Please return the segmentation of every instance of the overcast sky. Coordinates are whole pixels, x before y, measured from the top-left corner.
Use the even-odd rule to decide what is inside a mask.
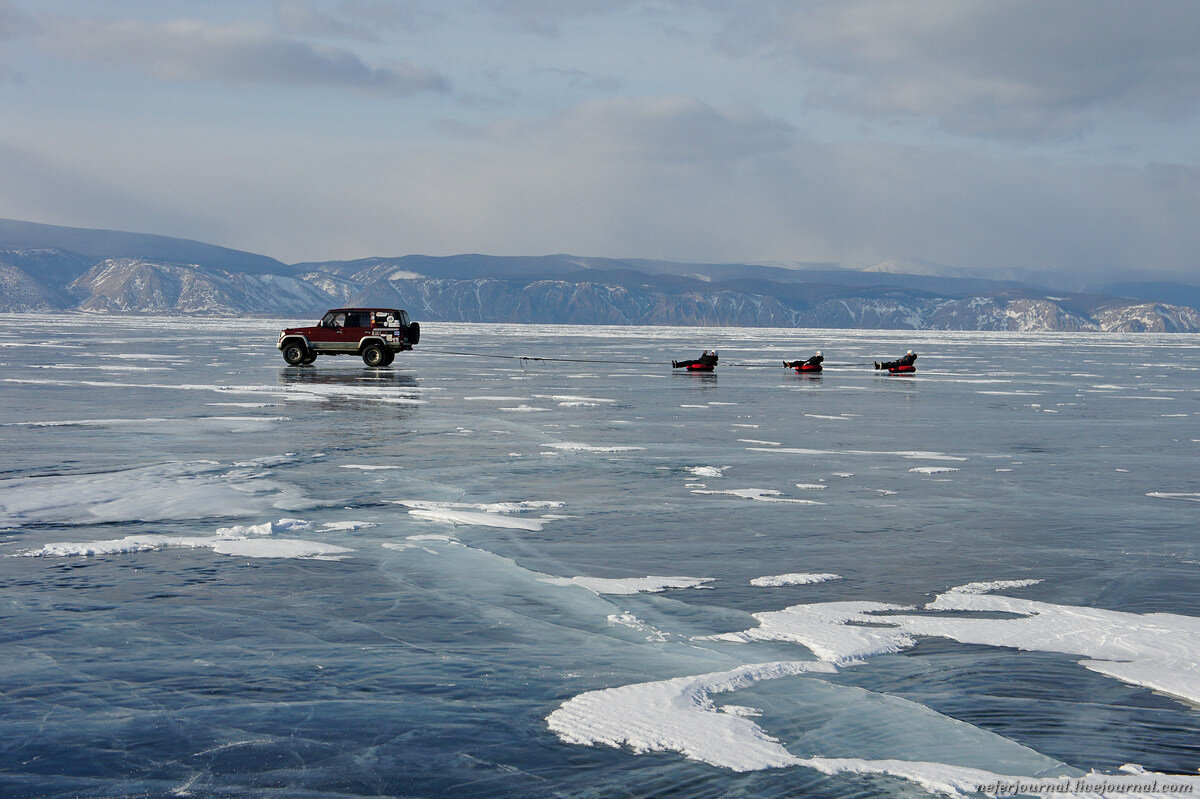
[[[705,261],[833,261],[857,267],[903,257],[968,268],[1149,269],[1200,276],[1200,3],[1026,0],[757,0],[0,0],[0,216],[56,224],[161,233],[260,252],[288,261],[419,253],[572,254]]]

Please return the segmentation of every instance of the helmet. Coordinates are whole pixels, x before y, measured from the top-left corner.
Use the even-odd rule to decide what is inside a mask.
[[[822,356],[822,352],[818,350],[815,354],[817,356]]]
[[[906,355],[910,355],[914,354],[912,350],[911,349],[906,352]]]

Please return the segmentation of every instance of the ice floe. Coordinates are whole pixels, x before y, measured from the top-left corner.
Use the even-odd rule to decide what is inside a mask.
[[[834,580],[841,579],[840,575],[829,573],[788,573],[776,575],[758,577],[750,580],[750,585],[758,587],[778,587],[796,585],[812,584]]]
[[[953,467],[925,466],[908,469],[909,472],[923,474],[935,474],[958,471],[958,469]]]
[[[715,478],[719,478],[723,477],[723,472],[730,467],[697,466],[699,467],[691,467],[687,468],[688,472],[698,477]]]

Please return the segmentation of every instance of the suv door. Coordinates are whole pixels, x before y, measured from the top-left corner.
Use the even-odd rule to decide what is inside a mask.
[[[316,328],[312,328],[309,338],[310,342],[320,350],[333,352],[340,351],[344,348],[344,340],[345,312],[335,312],[331,311],[326,314]]]
[[[370,333],[371,324],[370,313],[366,311],[349,311],[346,315],[343,337],[346,351],[351,352],[357,351],[360,340]]]

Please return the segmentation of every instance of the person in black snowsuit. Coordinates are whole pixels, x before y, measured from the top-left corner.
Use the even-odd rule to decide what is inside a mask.
[[[783,365],[788,368],[800,368],[806,365],[819,366],[824,360],[822,353],[818,350],[815,354],[806,360],[784,361]]]
[[[876,370],[887,369],[892,369],[904,366],[911,366],[917,358],[917,354],[913,350],[908,350],[904,356],[894,361],[882,362],[876,362],[875,365]]]
[[[718,361],[718,356],[716,351],[711,351],[705,350],[699,358],[691,360],[677,361],[672,361],[672,368],[687,368],[693,366],[715,367]]]

